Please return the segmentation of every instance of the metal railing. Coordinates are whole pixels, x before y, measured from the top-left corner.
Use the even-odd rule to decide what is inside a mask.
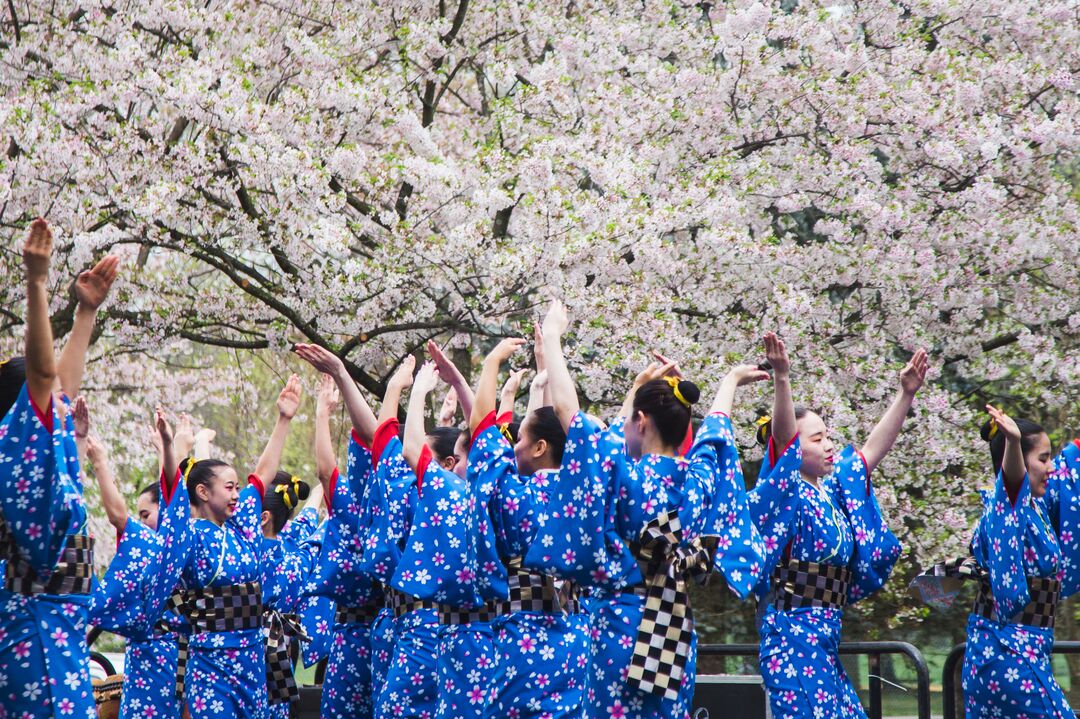
[[[907,642],[891,641],[868,641],[864,642],[844,642],[839,645],[839,654],[850,655],[866,655],[869,666],[869,701],[868,714],[871,719],[882,719],[882,703],[881,656],[887,654],[900,654],[910,659],[915,668],[917,677],[916,700],[919,719],[931,719],[930,684],[929,671],[924,657],[915,646]],[[698,647],[698,656],[757,656],[759,651],[758,644],[703,644]]]
[[[943,719],[957,719],[957,684],[956,679],[966,648],[966,643],[960,643],[952,648],[946,659],[943,669],[942,686]],[[1080,654],[1080,641],[1055,641],[1052,652],[1056,654]]]

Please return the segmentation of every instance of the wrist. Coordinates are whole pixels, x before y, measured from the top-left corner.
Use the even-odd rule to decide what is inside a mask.
[[[24,273],[25,279],[27,284],[33,286],[44,286],[47,281],[48,273],[46,269],[44,273],[40,274],[35,271],[27,271]]]
[[[94,317],[96,316],[99,305],[92,305],[79,301],[76,308],[76,315],[80,315]]]

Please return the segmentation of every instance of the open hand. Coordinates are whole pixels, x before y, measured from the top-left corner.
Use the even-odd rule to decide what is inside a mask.
[[[991,405],[987,404],[986,409],[997,426],[999,430],[1009,439],[1018,442],[1021,440],[1021,433],[1015,421],[1002,410],[996,408]]]
[[[565,307],[561,301],[557,300],[553,300],[543,321],[542,330],[545,335],[551,333],[560,336],[564,333],[569,323],[567,312]]]
[[[279,414],[282,418],[291,420],[295,415],[298,410],[301,398],[301,386],[299,378],[296,374],[292,374],[289,378],[285,386],[281,391],[276,403]]]
[[[102,259],[91,269],[80,273],[75,282],[74,286],[75,294],[80,306],[89,309],[97,309],[106,299],[118,273],[119,258],[111,254]]]
[[[909,362],[903,369],[900,374],[900,382],[903,392],[913,395],[921,388],[924,383],[927,373],[929,365],[928,356],[925,349],[919,348],[915,353]]]
[[[72,416],[76,438],[87,438],[90,427],[90,420],[88,406],[83,396],[79,395],[73,404],[72,411]]]
[[[27,279],[32,280],[40,280],[47,279],[53,246],[53,234],[47,222],[39,217],[32,222],[23,249],[23,261]]]
[[[322,416],[331,416],[339,407],[341,398],[340,393],[334,380],[329,374],[321,374],[319,384],[317,390],[317,412]]]
[[[345,371],[344,363],[339,357],[329,350],[318,345],[310,344],[295,344],[294,351],[298,356],[320,372],[336,376]]]
[[[784,342],[774,332],[769,332],[764,335],[764,342],[767,360],[773,371],[775,377],[785,378],[790,374],[790,363]]]

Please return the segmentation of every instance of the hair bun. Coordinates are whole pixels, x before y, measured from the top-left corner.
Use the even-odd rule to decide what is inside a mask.
[[[310,486],[306,482],[300,481],[295,485],[298,501],[304,501],[310,496]]]
[[[677,387],[679,392],[686,401],[687,402],[692,405],[699,401],[700,397],[700,390],[696,384],[691,381],[683,379],[679,381]]]
[[[989,419],[980,427],[980,435],[983,440],[987,442],[992,442],[999,432],[999,429],[996,423],[993,419]]]

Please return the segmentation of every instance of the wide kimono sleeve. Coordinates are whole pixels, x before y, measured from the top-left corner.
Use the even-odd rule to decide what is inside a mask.
[[[335,618],[335,602],[331,599],[317,595],[317,588],[314,567],[303,587],[303,593],[297,611],[306,634],[310,637],[311,641],[302,645],[302,654],[304,665],[310,667],[328,655],[332,640],[332,628]],[[321,548],[325,540],[327,520],[323,520],[313,533],[303,540],[301,546],[319,548],[315,551],[316,563],[321,559]]]
[[[609,589],[641,582],[641,576],[636,559],[619,533],[616,523],[617,505],[625,476],[629,473],[619,423],[605,430],[580,411],[572,419],[568,430],[562,464],[552,483],[547,508],[539,514],[537,534],[526,556],[524,564],[539,571],[575,581],[584,586]]]
[[[45,411],[35,406],[24,383],[15,402],[0,422],[0,516],[14,546],[0,547],[0,559],[19,559],[28,563],[38,577],[46,582],[58,561],[67,536],[84,530],[86,518],[77,458],[69,410],[66,422],[61,422],[53,401]]]
[[[874,492],[865,458],[854,447],[848,446],[842,452],[830,480],[835,482],[842,508],[852,527],[855,544],[853,555],[849,567],[854,575],[849,590],[848,603],[853,603],[868,596],[879,589],[888,579],[902,551],[900,542],[885,522]]]
[[[408,537],[396,571],[390,585],[410,596],[459,607],[477,607],[485,602],[480,594],[476,567],[469,539],[476,525],[472,494],[467,482],[430,459],[430,451],[425,447],[418,469],[421,473],[416,504]]]
[[[1055,470],[1047,479],[1047,486],[1044,498],[1051,522],[1057,534],[1062,554],[1062,597],[1068,597],[1080,591],[1080,439],[1067,444],[1055,460]]]
[[[343,606],[352,606],[363,602],[373,591],[372,580],[359,569],[363,548],[358,524],[365,498],[366,486],[373,476],[372,453],[354,438],[350,443],[347,475],[343,477],[336,471],[331,481],[332,491],[328,500],[329,515],[323,527],[318,554],[313,563],[309,585],[315,587],[313,594],[333,599]]]
[[[304,508],[286,523],[278,537],[283,541],[299,544],[312,535],[319,528],[319,513],[316,508],[308,506]]]
[[[723,575],[729,588],[740,598],[745,598],[761,578],[765,552],[764,545],[751,517],[745,482],[730,420],[725,414],[712,414],[701,423],[687,456],[690,461],[689,473],[710,472],[714,473],[711,499],[704,523],[703,534],[715,536],[717,545],[713,559],[715,569]]]
[[[402,445],[395,433],[386,443],[380,454],[373,474],[371,494],[368,511],[369,523],[364,538],[364,547],[360,569],[384,584],[388,584],[397,568],[401,557],[403,539],[406,532],[406,513],[408,508],[411,490],[415,485],[415,475],[402,455]]]
[[[138,521],[129,517],[118,544],[116,552],[105,574],[93,591],[89,611],[91,624],[105,630],[132,639],[144,639],[150,636],[154,624],[160,616],[161,602],[154,613],[154,583],[160,580],[164,585],[169,580],[161,575],[165,543],[163,538]],[[171,585],[175,585],[178,575],[172,579]]]
[[[1012,617],[1030,602],[1030,595],[1025,575],[1023,557],[1025,527],[1026,521],[1021,509],[1030,497],[1029,480],[1025,475],[1015,502],[1010,498],[1005,486],[1003,475],[999,470],[992,496],[985,495],[985,507],[972,543],[972,549],[978,563],[988,570],[991,587],[999,616]]]
[[[519,475],[512,447],[497,426],[490,426],[477,434],[469,456],[469,473],[473,486],[490,485],[490,489],[482,492],[487,501],[477,507],[482,518],[490,524],[491,532],[486,533],[489,545],[493,544],[498,557],[512,558],[525,556],[535,534],[539,500],[537,490],[527,479]],[[551,473],[545,473],[545,481],[550,481]],[[482,530],[477,537],[485,538]]]
[[[764,560],[761,579],[755,588],[757,594],[762,595],[768,592],[771,572],[778,563],[792,533],[792,527],[798,511],[798,484],[801,480],[801,449],[797,434],[782,452],[776,454],[770,438],[769,450],[762,462],[757,483],[747,494],[751,518],[761,537],[764,549]]]

